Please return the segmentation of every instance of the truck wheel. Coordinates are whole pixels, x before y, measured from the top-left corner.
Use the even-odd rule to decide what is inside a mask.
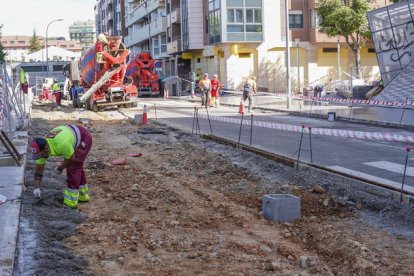
[[[92,112],[93,111],[94,112],[98,112],[98,107],[96,103],[94,103],[91,99],[90,103]]]
[[[73,97],[72,100],[73,108],[79,108],[80,106],[79,105],[79,101],[78,97]]]
[[[86,101],[86,109],[94,112],[98,112],[98,106],[90,99]]]

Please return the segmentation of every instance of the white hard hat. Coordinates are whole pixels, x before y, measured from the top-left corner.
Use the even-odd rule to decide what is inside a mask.
[[[98,35],[98,39],[101,43],[105,43],[108,44],[108,41],[105,35],[101,33],[101,34]]]

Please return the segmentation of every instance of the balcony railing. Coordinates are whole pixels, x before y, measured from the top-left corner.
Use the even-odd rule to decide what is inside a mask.
[[[152,37],[161,33],[165,33],[166,31],[166,17],[162,17],[157,20],[153,22],[151,22],[150,27],[147,25],[132,31],[125,39],[125,43],[126,47],[129,47],[135,44],[139,43],[148,39],[149,35],[149,30],[150,32],[150,36]]]
[[[181,42],[181,37],[178,37],[171,41],[172,42],[167,43],[167,53],[170,54],[171,54],[182,51]]]
[[[150,13],[161,6],[161,7],[165,6],[165,0],[147,0],[147,1],[140,5],[134,8],[131,12],[126,15],[126,18],[125,23],[126,27],[130,26],[142,18],[147,16],[147,13]],[[144,5],[148,5],[146,7],[146,9]]]
[[[175,9],[171,12],[171,24],[178,23],[180,23],[181,19],[180,18],[180,9],[179,7]]]

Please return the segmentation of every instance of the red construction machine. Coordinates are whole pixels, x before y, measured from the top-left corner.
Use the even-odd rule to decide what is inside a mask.
[[[159,95],[160,91],[158,82],[159,78],[157,74],[154,72],[155,64],[158,61],[152,58],[151,53],[147,52],[142,52],[135,55],[130,61],[127,66],[125,77],[131,79],[133,84],[135,84],[138,89],[138,92],[140,96],[144,95],[155,96]]]
[[[126,62],[129,52],[121,41],[122,37],[114,37],[101,34],[98,38],[96,44],[87,51],[80,61],[79,70],[83,88],[85,92],[80,97],[80,103],[85,103],[87,109],[97,111],[102,109],[107,106],[130,107],[136,106],[137,102],[138,92],[136,85],[132,84],[125,84],[124,80],[126,68]]]

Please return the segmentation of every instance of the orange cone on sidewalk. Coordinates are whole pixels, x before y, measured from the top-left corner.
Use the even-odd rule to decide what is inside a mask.
[[[245,113],[245,109],[244,104],[242,99],[240,102],[239,110],[239,114],[244,114]]]
[[[142,119],[142,123],[141,121],[142,125],[148,124],[147,123],[147,119],[148,121],[147,114],[147,109],[145,104],[144,107]]]

